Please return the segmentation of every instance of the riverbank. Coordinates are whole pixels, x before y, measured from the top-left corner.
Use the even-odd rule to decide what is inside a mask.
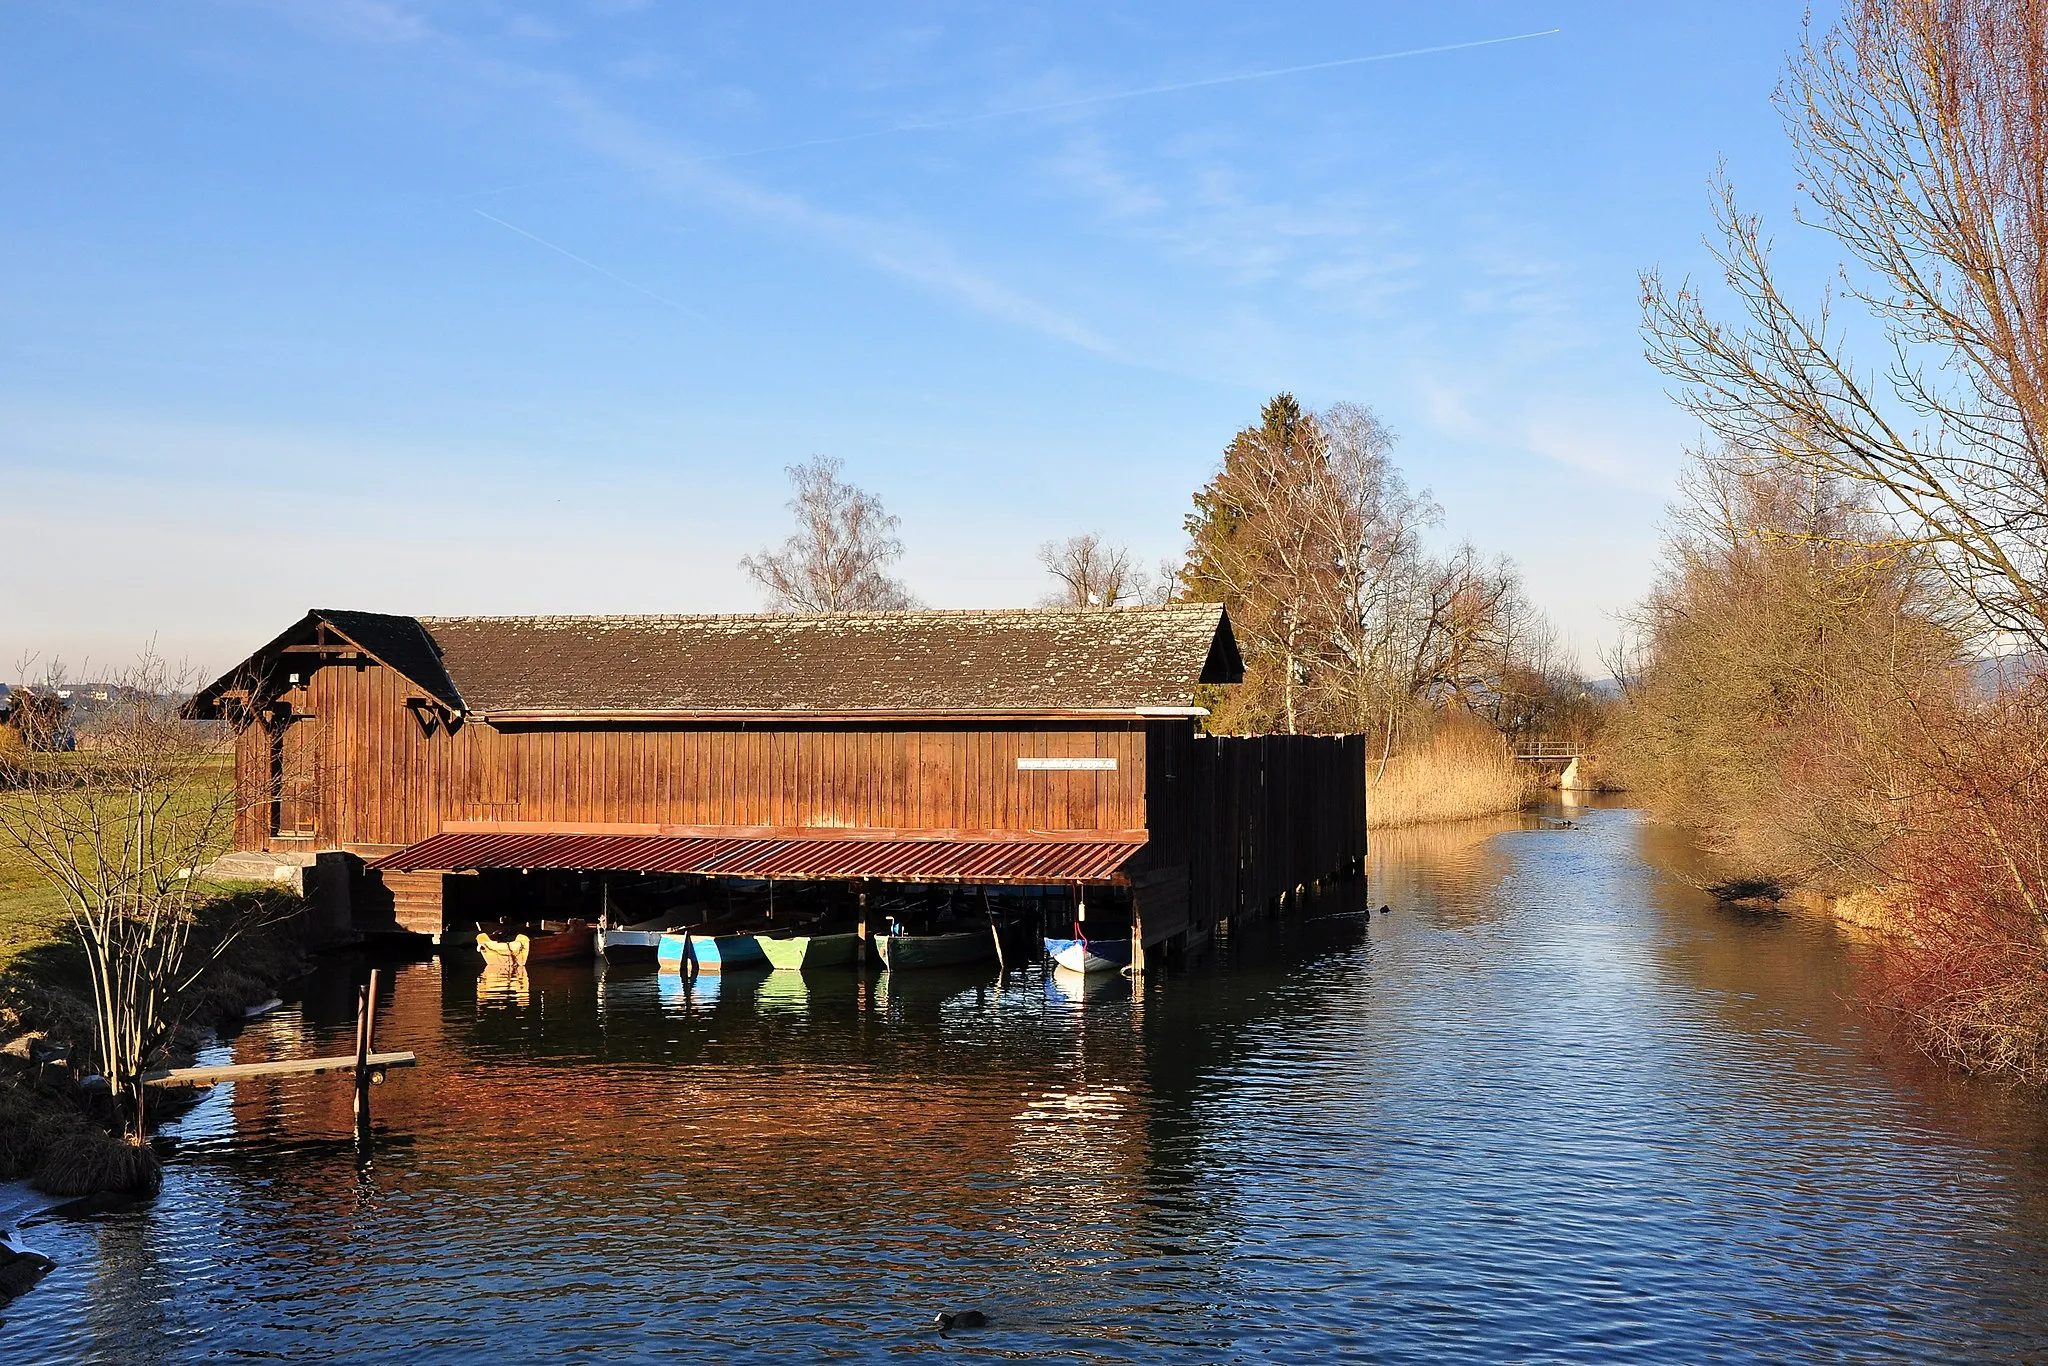
[[[47,1196],[74,1197],[109,1192],[153,1193],[159,1174],[154,1153],[124,1141],[112,1099],[92,1075],[92,995],[83,952],[72,936],[62,903],[20,891],[19,881],[0,897],[0,922],[9,928],[0,975],[0,1181],[25,1181]],[[283,984],[305,971],[306,959],[300,944],[303,901],[283,888],[223,885],[200,913],[204,924],[255,920],[259,927],[242,935],[200,980],[182,1006],[182,1023],[172,1043],[173,1064],[188,1062],[209,1033],[244,1019],[247,1008],[273,998]]]

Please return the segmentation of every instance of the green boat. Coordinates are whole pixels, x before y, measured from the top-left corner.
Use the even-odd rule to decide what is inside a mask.
[[[885,967],[891,970],[936,967],[993,960],[998,956],[991,930],[981,929],[968,932],[928,935],[912,935],[902,934],[877,937],[874,942]]]
[[[841,934],[777,937],[757,936],[756,941],[774,969],[798,971],[816,968],[851,967],[860,961],[861,939],[855,932]]]

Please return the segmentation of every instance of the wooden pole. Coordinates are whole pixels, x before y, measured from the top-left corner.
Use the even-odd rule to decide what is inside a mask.
[[[377,1001],[378,971],[372,968],[367,983],[360,991],[356,1046],[354,1111],[358,1140],[367,1141],[370,1136],[371,1120],[369,1094],[371,1071],[368,1061],[373,1052],[374,1016]]]
[[[979,889],[984,912],[988,919],[998,960],[999,976],[1007,972],[1002,936],[989,900],[985,885]]]
[[[1143,977],[1146,971],[1146,958],[1141,899],[1134,893],[1132,900],[1131,933],[1131,958],[1128,973],[1134,979]]]

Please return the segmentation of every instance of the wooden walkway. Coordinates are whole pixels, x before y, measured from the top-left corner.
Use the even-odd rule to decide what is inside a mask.
[[[372,1053],[360,1059],[354,1054],[329,1057],[155,1070],[142,1076],[145,1084],[162,1087],[207,1086],[249,1078],[354,1071],[360,1067],[379,1074],[390,1068],[416,1066],[416,1054],[407,1052]]]
[[[143,1074],[143,1084],[154,1087],[200,1087],[262,1077],[347,1073],[353,1074],[355,1134],[359,1149],[366,1153],[372,1136],[370,1102],[370,1087],[383,1082],[389,1068],[416,1066],[414,1052],[376,1052],[373,1043],[380,971],[372,968],[367,983],[358,989],[355,1051],[349,1055],[166,1069]]]

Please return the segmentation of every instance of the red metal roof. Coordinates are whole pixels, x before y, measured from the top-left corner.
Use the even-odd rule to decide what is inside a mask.
[[[758,879],[871,879],[902,882],[965,882],[1026,884],[1110,881],[1143,844],[1142,837],[1079,833],[1070,837],[988,838],[849,838],[840,833],[811,836],[707,836],[448,831],[378,860],[372,867],[392,871],[463,871],[488,868],[699,874]]]

